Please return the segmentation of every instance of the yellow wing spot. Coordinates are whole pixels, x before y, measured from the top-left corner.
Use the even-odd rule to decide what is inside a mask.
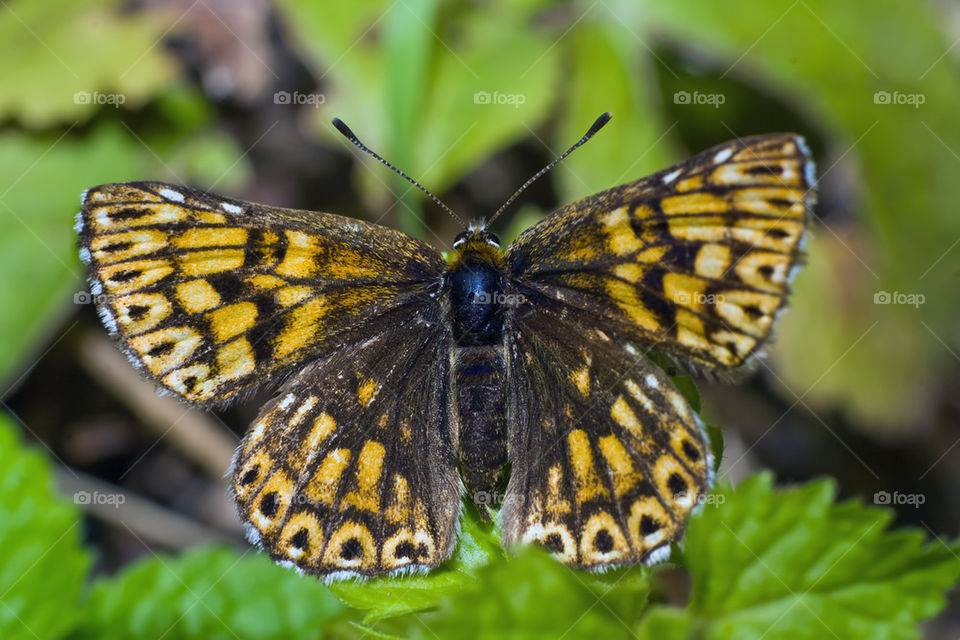
[[[114,303],[118,322],[124,334],[131,335],[140,333],[154,328],[172,313],[172,306],[163,293],[151,293],[130,294],[117,299]]]
[[[590,386],[590,372],[589,363],[583,367],[575,371],[571,375],[571,380],[581,394],[585,397],[589,396]]]
[[[709,351],[711,345],[707,339],[702,319],[693,313],[681,308],[675,310],[676,333],[677,341],[683,345],[699,351]]]
[[[264,274],[259,274],[247,277],[245,280],[253,289],[262,290],[269,290],[284,287],[287,283],[286,281],[275,276]]]
[[[571,509],[569,501],[565,499],[565,493],[563,483],[563,479],[562,464],[559,463],[552,466],[548,471],[548,490],[546,499],[544,509],[554,514],[569,513]]]
[[[107,186],[101,187],[89,190],[83,202],[109,202],[124,201],[161,202],[160,197],[150,192],[134,187],[129,186],[122,184],[115,184]]]
[[[204,279],[197,279],[178,284],[176,288],[177,298],[181,306],[189,313],[197,313],[211,309],[220,306],[221,302],[220,294]]]
[[[598,443],[600,451],[606,460],[612,474],[615,495],[618,499],[629,492],[643,477],[641,473],[637,471],[630,457],[622,443],[615,435],[609,435],[599,439]]]
[[[110,205],[94,207],[91,213],[94,228],[99,233],[122,230],[149,225],[171,224],[186,221],[188,217],[188,210],[182,207],[168,204],[129,204],[125,205]],[[141,201],[146,199],[141,192],[135,199]]]
[[[184,363],[196,350],[203,341],[202,336],[195,330],[189,327],[170,327],[129,339],[129,344],[140,356],[146,367],[155,375],[160,375]]]
[[[370,405],[380,389],[380,385],[372,378],[368,378],[359,385],[358,390],[358,401],[360,405],[365,407]]]
[[[381,474],[385,449],[380,443],[367,439],[357,459],[356,468],[356,478],[357,488],[345,495],[340,506],[341,511],[349,505],[367,511],[376,512],[380,511],[380,497],[377,485]]]
[[[307,485],[304,492],[308,498],[325,505],[333,505],[343,472],[351,457],[351,449],[341,448],[330,452],[321,463]]]
[[[179,255],[178,260],[182,274],[191,277],[234,270],[243,266],[245,258],[244,249],[213,249],[215,250],[193,251]]]
[[[703,188],[704,184],[704,176],[694,176],[679,181],[676,186],[676,190],[679,192],[685,192]]]
[[[401,431],[401,437],[404,442],[409,442],[412,438],[412,431],[409,424],[408,420],[403,420],[400,425]],[[383,419],[385,424],[386,414],[385,413],[382,419]],[[386,426],[383,423],[381,426]]]
[[[388,522],[392,524],[397,524],[410,518],[410,494],[407,480],[399,474],[395,474],[392,498],[385,512],[385,517]]]
[[[318,397],[311,395],[301,404],[290,419],[289,424],[290,427],[297,427],[304,418],[314,407],[318,401]]]
[[[613,268],[612,273],[617,277],[631,283],[636,283],[640,281],[647,271],[642,265],[632,262],[628,263],[620,264]]]
[[[620,207],[602,216],[602,221],[607,238],[608,247],[615,255],[628,255],[642,248],[643,243],[636,235],[631,226],[629,212],[627,207]]]
[[[783,291],[788,279],[789,261],[783,254],[761,251],[754,251],[745,256],[737,262],[734,269],[739,278],[747,285],[763,291],[777,293]]]
[[[636,499],[631,506],[628,521],[628,532],[635,549],[642,553],[646,552],[672,539],[676,530],[676,524],[660,502],[653,496],[647,496]]]
[[[639,252],[634,258],[637,263],[646,264],[657,264],[667,252],[667,246],[654,246]],[[639,275],[642,277],[643,272]]]
[[[609,492],[603,485],[595,469],[593,457],[588,438],[585,431],[579,429],[569,432],[568,441],[571,465],[577,482],[577,501],[581,504],[597,496],[604,496],[609,497]]]
[[[625,314],[639,327],[652,333],[658,333],[663,327],[656,317],[640,300],[636,288],[632,285],[618,280],[608,279],[606,283],[607,292]]]
[[[636,415],[631,408],[624,397],[620,394],[612,406],[610,414],[619,425],[631,432],[638,438],[643,438],[643,433],[642,427]]]
[[[142,261],[126,262],[103,267],[98,271],[107,292],[116,295],[128,293],[140,290],[161,280],[174,271],[173,266],[166,260],[140,260]]]
[[[301,511],[292,515],[284,526],[279,537],[280,550],[285,556],[301,566],[310,566],[315,564],[322,549],[323,537],[323,527],[319,520],[309,512]]]
[[[724,277],[730,264],[731,252],[729,246],[717,244],[709,243],[704,245],[698,250],[694,267],[695,273],[703,277],[714,278],[720,278]]]
[[[219,385],[217,378],[211,378],[211,367],[203,363],[199,363],[172,371],[162,378],[163,384],[182,396],[192,400],[206,400],[212,398]]]
[[[242,246],[246,244],[248,233],[245,229],[237,228],[211,227],[213,228],[198,228],[188,229],[172,239],[172,243],[175,247],[187,249],[207,247]]]
[[[283,518],[291,502],[294,484],[282,471],[274,471],[265,482],[258,493],[249,506],[248,517],[261,533],[266,534],[272,532]]]
[[[274,349],[276,357],[282,358],[307,345],[313,340],[320,328],[320,320],[326,314],[327,306],[323,299],[314,298],[291,311],[287,325],[283,331],[275,340]]]
[[[275,292],[274,296],[277,303],[284,307],[295,305],[309,298],[314,294],[314,290],[310,287],[306,286],[288,286],[281,288]]]
[[[703,216],[683,216],[668,218],[669,231],[674,238],[684,240],[707,242],[721,242],[728,241],[729,226],[723,217],[719,216],[701,215]]]
[[[676,304],[695,310],[701,310],[708,298],[706,294],[707,281],[698,277],[680,273],[666,273],[662,280],[664,295],[668,300]]]
[[[803,232],[803,225],[802,221],[780,218],[742,218],[736,220],[733,227],[728,230],[733,239],[749,244],[756,248],[790,253],[796,246]]]
[[[218,380],[229,380],[245,376],[253,373],[255,368],[255,359],[251,345],[245,336],[234,340],[217,349]]]
[[[609,563],[630,555],[630,546],[613,516],[605,510],[591,516],[584,527],[580,539],[580,550],[583,565],[589,566],[594,564]]]
[[[728,326],[755,337],[763,337],[769,330],[773,321],[773,315],[781,305],[781,297],[774,295],[744,290],[729,290],[717,295],[716,312],[725,322]]]
[[[747,335],[730,331],[716,331],[711,334],[710,338],[713,344],[711,351],[718,361],[731,365],[740,361],[749,354],[757,343],[756,339]]]
[[[804,201],[804,190],[798,189],[767,187],[747,188],[735,190],[732,194],[732,203],[734,208],[748,213],[767,216],[774,220],[785,219],[794,222],[801,221],[805,218],[806,205]]]
[[[720,196],[706,192],[699,192],[682,195],[670,196],[661,199],[660,203],[663,213],[668,216],[680,214],[724,213],[730,210],[732,204]]]
[[[162,231],[154,229],[142,229],[127,232],[97,236],[91,240],[91,253],[98,263],[105,264],[127,260],[139,256],[151,254],[167,246],[167,235]]]
[[[287,230],[285,232],[288,242],[284,258],[274,271],[281,276],[303,279],[313,277],[318,267],[316,259],[320,252],[319,239],[304,232]]]
[[[323,264],[324,272],[329,274],[331,278],[346,279],[354,279],[368,277],[379,277],[383,275],[386,266],[380,261],[371,256],[363,256],[348,246],[336,245],[330,249],[329,255]]]
[[[320,444],[324,441],[335,431],[337,424],[334,418],[324,412],[315,418],[309,432],[304,440],[303,447],[294,448],[288,457],[288,461],[291,467],[299,472],[315,458]]]
[[[323,555],[323,565],[347,569],[369,570],[374,568],[377,560],[376,545],[375,541],[369,530],[361,522],[347,521],[334,532],[326,543]]]
[[[223,342],[238,335],[245,333],[255,325],[258,314],[256,303],[246,301],[215,309],[206,315],[216,342]]]

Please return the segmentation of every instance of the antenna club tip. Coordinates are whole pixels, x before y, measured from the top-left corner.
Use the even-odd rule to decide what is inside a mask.
[[[590,128],[587,135],[591,136],[601,129],[601,128],[607,124],[612,117],[612,113],[608,111],[601,114],[596,120]]]
[[[332,119],[332,123],[337,130],[342,134],[348,138],[353,139],[357,138],[352,131],[340,118],[335,117]]]

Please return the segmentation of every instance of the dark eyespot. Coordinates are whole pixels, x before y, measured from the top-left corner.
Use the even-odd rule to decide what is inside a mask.
[[[253,483],[257,479],[259,475],[260,465],[256,464],[241,477],[239,484],[244,486]]]
[[[667,485],[670,490],[675,496],[686,492],[687,485],[684,479],[678,474],[674,473],[668,478]]]
[[[300,528],[290,540],[290,544],[298,549],[307,550],[309,538],[308,530],[305,528]]]
[[[552,533],[543,540],[543,546],[553,552],[558,553],[564,552],[562,537],[557,533]]]
[[[164,355],[168,353],[174,349],[174,343],[170,342],[165,342],[167,343],[162,343],[153,347],[147,351],[147,355],[153,357]]]
[[[602,553],[606,553],[612,550],[614,546],[614,542],[612,537],[606,529],[600,529],[594,537],[594,549]]]
[[[341,558],[345,560],[352,560],[361,556],[363,552],[363,548],[359,539],[355,538],[350,538],[341,546],[340,553]]]
[[[700,453],[694,445],[688,440],[684,440],[681,446],[684,452],[688,459],[694,462],[699,461],[700,457]]]
[[[260,506],[260,512],[265,516],[272,519],[277,513],[279,505],[276,492],[270,492],[261,499]]]
[[[643,515],[640,522],[640,531],[643,536],[647,536],[652,534],[659,530],[662,526],[655,520],[647,515]]]
[[[403,558],[414,559],[416,551],[413,544],[405,541],[398,544],[395,550],[395,556],[398,558]]]

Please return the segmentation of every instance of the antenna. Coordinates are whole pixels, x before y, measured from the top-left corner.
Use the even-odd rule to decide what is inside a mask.
[[[487,228],[515,199],[534,182],[546,173],[575,150],[584,144],[600,130],[611,119],[612,115],[610,112],[604,112],[595,121],[586,133],[573,145],[549,164],[538,172],[523,184],[493,215],[486,223]]]
[[[415,186],[425,194],[433,201],[452,216],[465,230],[467,226],[459,216],[436,196],[407,174],[379,155],[363,144],[346,124],[338,118],[333,118],[332,123],[338,131],[354,144],[358,148],[367,153],[392,170],[400,176]]]

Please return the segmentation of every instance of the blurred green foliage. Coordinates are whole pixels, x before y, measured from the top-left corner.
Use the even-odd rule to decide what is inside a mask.
[[[614,112],[613,123],[551,176],[567,200],[634,179],[723,139],[782,128],[798,129],[813,141],[836,215],[815,226],[808,261],[774,353],[787,398],[840,408],[868,429],[909,428],[949,361],[957,314],[955,239],[960,235],[958,161],[960,131],[954,123],[960,88],[941,17],[932,5],[879,0],[867,9],[852,0],[690,2],[525,0],[461,5],[431,1],[342,3],[278,0],[278,13],[328,97],[312,123],[314,137],[342,147],[329,125],[331,115],[347,117],[365,141],[435,191],[443,192],[492,154],[520,140],[532,140],[550,154],[563,150],[603,110]],[[960,574],[956,545],[925,543],[917,531],[888,532],[888,512],[849,502],[835,505],[828,481],[777,493],[766,475],[754,478],[692,518],[685,548],[672,559],[694,579],[690,604],[682,609],[662,605],[659,570],[634,569],[597,576],[569,570],[533,549],[507,560],[494,531],[467,517],[457,554],[443,569],[427,576],[326,587],[270,565],[265,558],[217,548],[143,560],[115,577],[89,582],[89,553],[79,546],[80,520],[75,507],[53,495],[43,457],[20,448],[5,421],[0,433],[0,636],[13,637],[140,637],[172,631],[181,638],[230,637],[224,630],[243,627],[246,637],[313,638],[321,626],[345,636],[519,635],[626,635],[634,630],[643,637],[746,637],[772,627],[780,638],[822,637],[822,624],[844,637],[916,637],[916,623],[943,608],[942,593]],[[97,183],[149,178],[237,189],[246,174],[240,148],[218,129],[206,97],[183,81],[158,42],[174,19],[154,14],[119,13],[120,1],[8,2],[0,13],[0,45],[6,73],[0,96],[0,301],[0,377],[12,383],[72,310],[73,294],[86,290],[70,227],[80,191]],[[420,195],[397,178],[373,167],[356,174],[371,207],[389,206],[399,193],[402,229],[426,237]],[[877,291],[923,293],[927,301],[919,307],[873,304]],[[723,108],[676,104],[675,91],[723,94]],[[874,101],[877,92],[923,95],[920,107]],[[508,237],[543,213],[525,209],[515,219]],[[699,406],[690,379],[680,379],[681,389]],[[124,95],[123,105],[97,102],[98,96]],[[756,116],[756,104],[777,105]],[[711,429],[718,458],[723,443]]]

